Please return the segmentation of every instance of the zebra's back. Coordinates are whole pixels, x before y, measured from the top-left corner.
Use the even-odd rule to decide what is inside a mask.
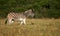
[[[11,12],[13,13],[9,13],[7,17],[13,19],[25,18],[27,17],[22,13],[17,13]]]

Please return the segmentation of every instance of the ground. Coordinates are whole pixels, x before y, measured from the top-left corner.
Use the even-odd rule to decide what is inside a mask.
[[[0,19],[0,36],[60,36],[60,19],[27,19],[27,24],[25,25],[21,25],[17,22],[15,22],[9,25],[10,24],[5,24],[4,21],[5,23],[5,19]]]

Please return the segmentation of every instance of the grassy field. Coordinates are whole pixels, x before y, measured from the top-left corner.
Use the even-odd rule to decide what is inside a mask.
[[[25,25],[20,25],[19,23],[15,22],[10,25],[8,24],[6,25],[5,23],[4,25],[5,19],[0,19],[0,36],[60,36],[60,19],[27,19],[27,24]]]

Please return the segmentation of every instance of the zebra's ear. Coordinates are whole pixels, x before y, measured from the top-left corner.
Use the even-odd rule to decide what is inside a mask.
[[[29,9],[28,12],[32,12],[32,9]]]
[[[25,13],[29,12],[27,11],[23,12]]]
[[[33,11],[30,9],[24,12],[26,13],[30,12],[29,13]]]

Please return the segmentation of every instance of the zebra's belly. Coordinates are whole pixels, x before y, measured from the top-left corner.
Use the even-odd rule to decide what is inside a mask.
[[[13,19],[11,20],[13,21],[22,21],[26,18],[15,18]]]

